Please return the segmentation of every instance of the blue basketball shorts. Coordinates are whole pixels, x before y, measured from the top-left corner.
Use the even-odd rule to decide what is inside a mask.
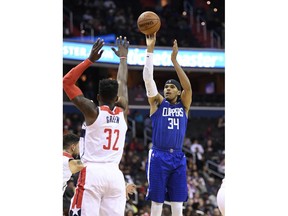
[[[186,158],[185,154],[181,151],[172,151],[174,152],[150,149],[146,166],[146,174],[148,182],[148,187],[146,196],[146,200],[151,200],[160,203],[164,203],[164,201],[175,202],[183,202],[187,201],[188,197],[187,181],[186,172]]]

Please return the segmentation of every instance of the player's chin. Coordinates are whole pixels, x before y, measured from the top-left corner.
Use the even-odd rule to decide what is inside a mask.
[[[165,99],[169,101],[173,100],[174,97],[170,94],[166,94],[165,97]]]

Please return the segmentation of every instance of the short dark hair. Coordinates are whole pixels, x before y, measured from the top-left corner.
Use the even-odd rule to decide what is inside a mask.
[[[73,144],[75,144],[79,142],[79,136],[76,135],[72,133],[68,133],[70,134],[65,134],[63,137],[63,149],[66,149]]]
[[[110,101],[114,100],[117,96],[118,92],[118,84],[117,80],[111,79],[101,79],[99,83],[99,95],[101,96],[104,101]]]

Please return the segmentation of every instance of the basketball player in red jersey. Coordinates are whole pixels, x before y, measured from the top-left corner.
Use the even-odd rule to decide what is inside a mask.
[[[88,58],[69,71],[63,78],[63,88],[69,98],[84,116],[86,124],[86,129],[81,152],[81,160],[86,166],[80,173],[75,194],[71,201],[70,211],[70,215],[75,216],[94,216],[103,215],[123,216],[124,214],[126,201],[125,182],[123,174],[119,168],[119,164],[122,156],[127,128],[128,99],[127,80],[128,71],[127,66],[127,58],[129,43],[125,36],[123,40],[121,36],[115,40],[119,50],[112,48],[114,52],[120,59],[120,63],[118,68],[117,81],[112,79],[104,79],[99,81],[99,91],[97,97],[99,106],[96,106],[93,101],[84,97],[83,93],[75,84],[84,71],[93,63],[101,58],[103,51],[104,41],[99,39],[94,44]]]
[[[62,189],[64,194],[67,185],[67,181],[71,178],[72,174],[79,172],[80,170],[84,168],[84,164],[78,159],[74,159],[78,157],[79,153],[79,138],[76,134],[68,133],[70,134],[65,134],[63,137],[63,187]]]

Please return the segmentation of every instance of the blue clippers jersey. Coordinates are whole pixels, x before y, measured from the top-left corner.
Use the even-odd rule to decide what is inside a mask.
[[[176,104],[170,104],[165,98],[159,107],[156,112],[151,115],[152,127],[153,131],[152,136],[152,144],[157,148],[165,150],[172,148],[176,150],[182,150],[182,147],[186,133],[187,123],[188,119],[186,115],[184,107],[181,101]]]

